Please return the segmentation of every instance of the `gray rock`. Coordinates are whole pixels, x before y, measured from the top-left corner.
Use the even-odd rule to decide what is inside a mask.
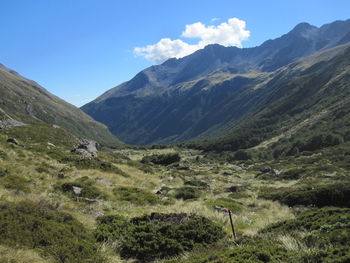
[[[9,140],[8,138],[6,142],[11,143],[17,145],[19,145],[19,142],[14,138],[9,138]]]
[[[2,129],[21,126],[27,125],[25,123],[12,119],[6,119],[4,120],[0,120],[0,129]]]
[[[224,176],[229,176],[233,175],[233,173],[225,171],[225,172],[221,174]]]
[[[274,175],[280,175],[281,173],[282,172],[276,169],[272,169],[273,176]]]
[[[55,145],[49,142],[46,144],[51,147],[57,147]]]
[[[91,214],[92,215],[96,217],[99,217],[104,215],[104,213],[98,211],[94,211],[94,210],[90,212]]]
[[[61,173],[56,176],[60,179],[63,179],[67,177],[68,177],[68,175],[64,173]]]
[[[93,158],[97,157],[97,144],[96,142],[84,139],[80,139],[80,143],[76,148],[72,150],[72,152],[80,155],[84,158]]]
[[[265,167],[264,167],[260,169],[261,173],[268,173],[272,171],[271,167],[267,166]]]
[[[83,189],[83,188],[75,186],[73,186],[72,189],[74,194],[79,195]]]

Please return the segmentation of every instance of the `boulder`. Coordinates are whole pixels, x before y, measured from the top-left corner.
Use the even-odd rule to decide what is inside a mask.
[[[77,195],[79,195],[83,189],[83,188],[75,186],[72,186],[73,193]]]
[[[262,173],[270,173],[272,171],[271,167],[267,166],[260,169],[261,174]]]
[[[11,143],[17,145],[19,145],[19,142],[14,138],[9,138],[9,140],[8,138],[6,142]]]
[[[72,150],[72,152],[82,156],[84,158],[93,158],[97,157],[97,144],[96,142],[84,139],[80,139],[80,143],[76,148]]]
[[[10,128],[13,127],[22,126],[26,125],[25,123],[12,119],[6,119],[4,120],[0,120],[0,129]]]

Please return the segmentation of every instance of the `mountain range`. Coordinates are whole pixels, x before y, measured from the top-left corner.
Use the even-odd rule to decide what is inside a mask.
[[[178,59],[172,58],[159,65],[152,66],[142,71],[129,81],[109,90],[90,103],[84,105],[81,109],[98,121],[107,125],[112,133],[126,143],[143,145],[161,143],[176,143],[197,140],[206,140],[205,145],[217,145],[220,139],[219,147],[236,150],[237,141],[246,140],[245,136],[236,139],[239,134],[253,134],[252,126],[259,128],[259,136],[250,137],[247,143],[240,143],[239,147],[257,146],[261,141],[277,136],[304,122],[318,110],[328,111],[332,105],[341,103],[346,98],[349,67],[350,19],[324,25],[319,28],[303,22],[288,33],[276,39],[267,41],[258,47],[248,48],[225,47],[216,44],[208,46],[188,56]],[[242,132],[249,127],[249,133]]]

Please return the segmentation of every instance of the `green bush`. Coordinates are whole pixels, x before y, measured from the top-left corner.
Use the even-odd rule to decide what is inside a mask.
[[[187,186],[183,186],[185,187],[182,187],[175,189],[174,197],[178,199],[188,200],[189,199],[195,199],[200,197],[201,193],[198,189],[191,187]]]
[[[117,216],[105,217],[98,221],[97,233],[103,233],[96,236],[101,240],[116,239],[120,241],[119,253],[124,258],[136,258],[143,262],[151,261],[157,258],[163,258],[175,256],[186,251],[192,250],[196,246],[205,246],[216,242],[220,239],[224,237],[224,233],[221,227],[206,218],[194,215],[180,214],[163,214],[153,213],[150,215],[142,217],[134,218],[126,226],[125,219]]]
[[[18,174],[13,174],[9,172],[6,170],[4,170],[3,175],[4,176],[0,176],[0,182],[6,189],[10,189],[26,193],[32,192],[29,186],[30,185],[30,181],[23,176],[17,175]]]
[[[66,193],[73,198],[80,197],[94,199],[106,199],[106,195],[99,190],[95,185],[95,181],[92,180],[87,177],[83,177],[78,179],[73,182],[64,183],[60,185],[60,189],[65,193]],[[81,193],[78,195],[74,194],[73,190],[73,186],[82,188]]]
[[[146,156],[142,158],[141,162],[144,163],[151,163],[161,165],[168,165],[177,162],[179,162],[181,158],[180,157],[178,153],[171,153],[167,154],[163,154]]]
[[[5,203],[0,206],[0,225],[1,233],[0,244],[12,247],[21,247],[31,249],[37,249],[39,253],[52,256],[58,262],[62,262],[66,263],[73,262],[105,262],[98,249],[98,247],[91,233],[85,229],[83,225],[67,213],[58,212],[51,207],[42,203],[35,203],[28,201],[16,204],[12,203]]]
[[[201,263],[205,262],[216,263],[253,263],[276,262],[290,262],[296,263],[302,261],[298,261],[298,255],[293,251],[289,251],[284,247],[282,243],[276,240],[270,240],[263,237],[245,237],[236,241],[236,246],[225,247],[225,243],[219,248],[215,248],[215,250],[202,250],[188,258],[180,261],[175,260],[169,262],[174,263],[178,262],[185,263]]]
[[[247,152],[243,150],[239,150],[236,152],[235,153],[233,157],[233,160],[241,160],[243,161],[251,159],[251,155]]]
[[[97,218],[97,227],[94,233],[96,240],[100,242],[111,241],[115,240],[120,239],[125,235],[127,234],[127,230],[129,226],[129,222],[125,217],[118,215],[108,215],[106,216],[102,216]]]
[[[350,243],[350,209],[346,208],[341,208],[327,207],[329,208],[315,209],[308,211],[301,212],[295,219],[288,220],[271,225],[261,231],[264,233],[299,233],[304,230],[307,234],[301,238],[303,242],[310,247],[317,247],[321,249],[314,255],[304,256],[304,262],[349,262],[350,258],[350,252],[347,245]]]
[[[8,158],[7,154],[5,154],[7,153],[1,150],[0,151],[0,160],[7,160]]]
[[[338,183],[320,185],[316,184],[312,185],[306,185],[291,187],[293,188],[265,189],[264,191],[260,192],[259,197],[275,200],[285,204],[289,206],[302,205],[308,206],[313,205],[320,207],[327,206],[335,206],[350,207],[350,183],[346,182]]]
[[[158,196],[157,195],[142,189],[134,187],[118,187],[112,190],[118,200],[131,202],[132,203],[138,205],[156,204],[160,201]]]

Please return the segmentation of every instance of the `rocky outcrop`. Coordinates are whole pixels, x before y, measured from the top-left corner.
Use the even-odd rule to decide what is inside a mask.
[[[0,120],[0,129],[2,129],[14,127],[21,126],[25,125],[25,123],[12,119],[6,119],[4,120]]]
[[[80,143],[77,147],[72,150],[72,152],[77,154],[83,157],[84,158],[96,158],[97,156],[97,144],[95,141],[91,141],[86,139],[80,139]]]

